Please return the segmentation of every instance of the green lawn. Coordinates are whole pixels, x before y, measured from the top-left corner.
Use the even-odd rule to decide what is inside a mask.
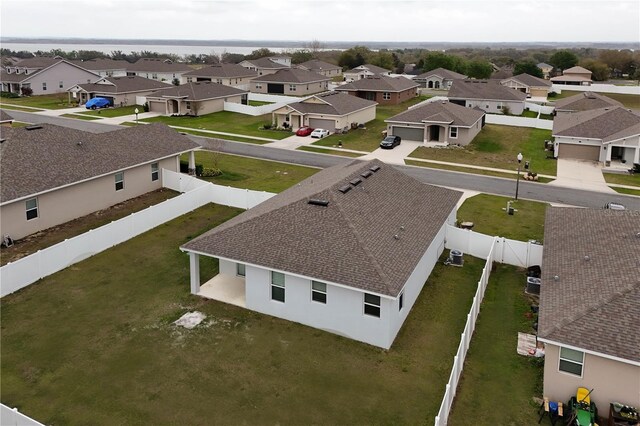
[[[640,174],[626,174],[608,173],[604,172],[603,176],[606,182],[612,184],[620,184],[624,185],[637,186],[640,190]]]
[[[533,239],[543,242],[544,232],[544,221],[547,204],[545,203],[523,200],[513,201],[512,206],[518,211],[513,215],[508,215],[503,209],[511,198],[485,194],[480,194],[466,200],[458,211],[457,217],[460,222],[470,221],[475,224],[473,230],[482,233],[494,236],[499,236],[522,241]]]
[[[216,159],[218,168],[224,173],[219,177],[201,179],[221,185],[271,192],[280,192],[316,173],[319,169],[272,161],[219,153],[204,150],[196,152],[196,164],[201,164],[206,168],[216,168]],[[188,161],[188,154],[182,156],[183,161]]]
[[[321,153],[326,154],[336,155],[348,157],[360,157],[362,154],[355,153],[347,151],[343,151],[338,149],[328,149],[320,148],[312,146],[301,146],[296,149],[309,152]]]
[[[248,103],[249,106],[253,106],[255,107],[260,106],[273,104],[275,102],[257,101],[253,100],[249,100]]]
[[[419,147],[409,156],[411,157],[450,162],[455,163],[476,165],[517,171],[517,154],[521,152],[524,156],[523,167],[525,161],[530,161],[532,172],[556,176],[556,160],[546,158],[549,153],[544,150],[544,140],[551,139],[551,131],[531,128],[493,125],[488,123],[468,146],[464,147],[431,148],[425,147]]]
[[[19,111],[28,112],[36,112],[43,111],[42,109],[32,108],[28,108],[17,106],[5,104],[4,101],[0,101],[0,106],[2,109]]]
[[[143,106],[137,105],[132,105],[130,106],[126,106],[114,108],[108,108],[93,110],[89,110],[80,114],[92,116],[109,118],[110,117],[117,117],[129,115],[134,115],[136,107],[139,111],[140,114],[144,112]]]
[[[292,135],[289,131],[263,130],[259,129],[265,124],[270,124],[272,119],[271,114],[267,114],[257,117],[226,111],[222,111],[197,117],[186,116],[170,117],[163,116],[144,119],[143,122],[160,122],[170,125],[188,127],[194,128],[196,130],[201,129],[232,133],[242,135],[256,136],[273,139],[283,139]]]
[[[15,121],[12,123],[12,127],[24,127],[30,125],[30,123],[21,122],[17,121]]]
[[[496,269],[492,274],[485,295],[474,334],[469,349],[449,421],[450,426],[477,425],[537,425],[537,405],[533,402],[532,397],[541,397],[543,362],[541,358],[527,358],[516,353],[518,332],[532,333],[533,320],[524,317],[530,310],[530,302],[523,292],[524,284],[524,271],[508,265],[496,265]]]
[[[539,113],[526,109],[521,116],[524,117],[533,118],[537,118]],[[539,119],[553,120],[553,117],[549,114],[541,114]]]
[[[61,115],[62,117],[75,119],[91,121],[94,120],[99,120],[100,118],[92,116],[80,114],[76,114],[66,113],[68,114],[63,114]]]
[[[463,166],[455,166],[444,164],[433,163],[421,161],[406,159],[404,164],[408,165],[431,168],[448,170],[475,174],[498,177],[516,180],[517,176],[515,173],[513,174],[481,169],[474,169]],[[537,183],[547,183],[555,179],[539,177]]]
[[[600,94],[616,100],[620,102],[625,106],[629,108],[636,109],[640,109],[640,96],[629,94],[602,93],[601,93]],[[558,95],[554,98],[549,98],[549,101],[553,101],[555,99],[561,99],[585,92],[572,91],[563,89],[561,94]]]
[[[619,193],[625,194],[629,195],[640,196],[640,190],[628,189],[627,188],[611,187],[614,190]]]
[[[438,411],[470,305],[484,261],[467,257],[464,269],[437,264],[391,349],[387,351],[295,323],[190,295],[188,257],[177,249],[179,245],[234,216],[239,210],[210,204],[42,280],[1,300],[2,320],[0,340],[2,402],[46,424],[265,424],[431,424]],[[208,315],[204,325],[192,330],[178,329],[171,323],[182,314],[195,309]],[[201,263],[202,280],[217,274],[217,262],[203,259]]]
[[[2,98],[1,102],[21,106],[32,107],[46,109],[59,109],[75,107],[77,103],[73,102],[69,105],[68,100],[68,93],[60,93],[58,94],[43,95],[14,98]]]
[[[351,130],[345,134],[335,134],[313,143],[315,145],[336,147],[341,140],[344,148],[361,151],[371,152],[378,148],[380,143],[383,138],[382,131],[387,129],[386,123],[383,121],[389,118],[404,111],[409,107],[425,100],[430,96],[420,96],[398,105],[377,105],[376,119],[367,123],[365,129],[359,129]]]

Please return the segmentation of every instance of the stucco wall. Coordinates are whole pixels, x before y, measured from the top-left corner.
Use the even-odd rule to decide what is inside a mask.
[[[599,416],[608,417],[609,402],[617,402],[638,407],[640,403],[640,367],[585,353],[582,378],[571,374],[559,371],[559,347],[551,344],[546,344],[544,374],[544,387],[543,394],[551,400],[566,402],[576,391],[577,387],[584,387],[588,389],[594,389],[590,396],[591,400],[597,404]]]
[[[91,83],[98,80],[98,76],[90,72],[86,71],[64,62],[60,62],[47,70],[37,74],[32,77],[23,83],[29,83],[34,95],[52,94],[59,93],[65,93],[68,88],[76,84],[82,84]],[[43,90],[42,84],[46,82],[47,90]],[[62,81],[62,87],[59,86]]]
[[[109,175],[57,190],[42,194],[37,197],[38,207],[38,217],[28,221],[26,219],[26,207],[25,200],[14,202],[0,207],[0,235],[9,234],[13,239],[18,239],[44,229],[52,227],[105,208],[126,200],[160,188],[162,187],[162,176],[159,172],[159,180],[151,181],[151,162],[131,169],[124,170],[124,189],[115,191],[115,172]],[[159,167],[178,172],[176,156],[159,161]]]
[[[524,101],[519,102],[505,101],[483,100],[465,100],[465,107],[477,107],[488,113],[501,114],[503,110],[497,106],[505,107],[504,106],[509,107],[511,115],[521,115],[524,110]]]

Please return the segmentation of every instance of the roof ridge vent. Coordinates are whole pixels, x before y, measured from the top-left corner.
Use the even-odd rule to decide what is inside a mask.
[[[362,179],[358,178],[356,178],[350,181],[351,186],[352,185],[355,186],[359,185],[362,181]]]
[[[353,188],[349,185],[344,185],[338,189],[340,192],[344,194],[351,190]]]
[[[369,170],[373,172],[375,172],[379,171],[381,167],[379,165],[376,165],[372,166]]]
[[[37,124],[35,125],[25,126],[25,129],[29,131],[33,130],[42,129],[42,126]]]
[[[326,207],[328,206],[329,202],[328,200],[316,199],[309,199],[308,204],[315,205],[319,206]]]
[[[361,176],[366,179],[367,178],[374,174],[373,173],[371,170],[368,170],[364,172],[359,176]]]

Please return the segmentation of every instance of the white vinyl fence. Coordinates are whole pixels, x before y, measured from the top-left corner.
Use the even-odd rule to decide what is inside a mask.
[[[162,169],[163,186],[184,193],[178,196],[93,230],[66,240],[11,263],[5,265],[0,268],[0,297],[3,297],[78,262],[150,230],[160,225],[206,204],[212,203],[246,209],[251,208],[276,194],[222,186],[202,181],[196,178]]]
[[[568,85],[554,84],[552,86],[552,90],[557,93],[561,93],[563,90],[570,91],[589,92],[610,93],[625,94],[640,95],[640,86],[620,86],[609,84],[595,83],[589,86]]]
[[[0,424],[3,426],[44,426],[43,424],[19,412],[17,408],[12,409],[7,406],[3,404],[0,404]]]
[[[256,106],[244,105],[236,103],[224,102],[224,110],[254,116],[264,115],[270,113],[279,108],[290,103],[298,102],[304,99],[299,97],[265,94],[249,93],[248,97],[248,101],[274,102],[266,105]]]
[[[519,127],[526,127],[550,130],[553,128],[553,121],[551,120],[532,118],[527,117],[509,116],[498,114],[486,114],[485,122],[488,124],[495,124]]]
[[[552,114],[555,108],[554,106],[545,106],[541,105],[531,102],[526,102],[525,100],[525,109],[528,109],[535,112],[539,112],[543,114]]]

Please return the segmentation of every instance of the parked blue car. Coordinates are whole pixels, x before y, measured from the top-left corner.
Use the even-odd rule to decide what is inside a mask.
[[[87,109],[91,109],[104,108],[108,107],[112,104],[111,103],[108,99],[99,97],[97,97],[88,101],[85,105]]]

